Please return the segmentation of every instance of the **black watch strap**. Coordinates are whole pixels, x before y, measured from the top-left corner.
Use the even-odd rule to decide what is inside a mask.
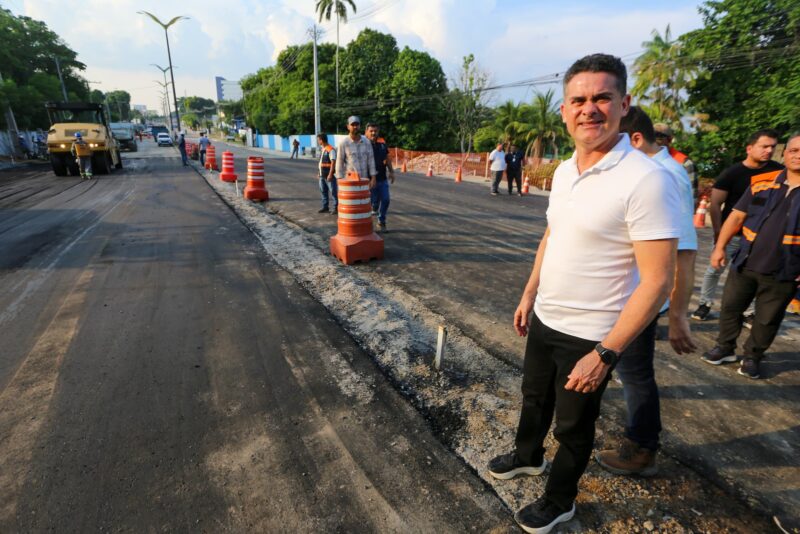
[[[601,343],[598,343],[595,348],[596,352],[600,355],[601,360],[608,365],[613,365],[617,363],[619,359],[619,355],[616,351],[603,347]]]

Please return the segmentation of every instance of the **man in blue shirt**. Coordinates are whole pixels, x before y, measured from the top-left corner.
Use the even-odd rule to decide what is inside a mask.
[[[367,124],[366,136],[372,143],[377,173],[371,180],[370,184],[373,215],[378,215],[379,223],[379,230],[382,232],[387,232],[386,221],[386,217],[390,201],[389,182],[394,183],[394,174],[389,155],[389,150],[384,139],[379,137],[379,126],[373,123]],[[388,172],[388,182],[387,179],[387,170]]]

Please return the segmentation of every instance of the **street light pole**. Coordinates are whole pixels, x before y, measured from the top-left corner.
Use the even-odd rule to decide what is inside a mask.
[[[64,100],[65,103],[68,102],[68,98],[67,93],[60,66],[59,56],[54,56],[54,58],[61,87]]]
[[[176,89],[174,79],[174,74],[171,59],[171,52],[169,43],[168,32],[169,27],[180,20],[184,19],[188,19],[188,17],[182,16],[178,16],[174,17],[168,22],[166,24],[162,22],[154,15],[146,11],[140,11],[137,13],[149,16],[152,20],[158,24],[164,29],[165,33],[168,54],[168,58],[171,78],[176,117],[177,129],[180,130],[180,119],[178,106]]]
[[[164,86],[165,95],[168,103],[168,93],[167,88],[169,84],[166,77],[166,71],[171,69],[171,67],[162,68],[160,65],[154,64],[150,65],[154,66],[162,72],[164,79],[163,88]],[[169,114],[169,119],[170,129],[173,129],[173,124],[171,114]],[[178,106],[177,101],[175,101],[176,111]],[[174,87],[174,81],[173,83],[173,89]],[[177,127],[180,128],[180,126]]]

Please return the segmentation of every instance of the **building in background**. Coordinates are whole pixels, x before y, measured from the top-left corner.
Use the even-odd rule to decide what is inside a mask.
[[[143,115],[147,114],[147,105],[137,104],[132,105],[133,109],[139,112]]]
[[[230,81],[220,76],[216,76],[215,79],[217,102],[226,101],[237,101],[242,99],[243,95],[240,83],[237,81]]]

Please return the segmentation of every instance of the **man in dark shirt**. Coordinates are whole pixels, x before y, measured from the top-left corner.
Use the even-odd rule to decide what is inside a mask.
[[[509,195],[513,195],[513,182],[516,182],[518,194],[522,197],[521,186],[521,176],[524,159],[524,153],[517,148],[517,146],[512,144],[509,151],[505,157],[507,166],[506,171]]]
[[[750,186],[752,177],[771,171],[779,170],[784,167],[771,159],[777,144],[778,133],[770,128],[753,133],[748,140],[746,148],[747,158],[724,170],[717,179],[712,189],[709,209],[714,233],[714,242],[717,242],[723,224],[742,195]],[[724,266],[717,269],[710,265],[705,272],[701,289],[698,308],[692,313],[692,318],[698,320],[707,320],[714,300],[714,295],[721,275],[724,270]],[[731,242],[728,254],[732,254],[739,248],[739,239]]]
[[[735,353],[736,342],[742,326],[742,314],[755,297],[755,314],[750,334],[744,345],[744,357],[739,373],[750,378],[759,378],[759,362],[775,338],[787,307],[796,293],[800,279],[800,133],[789,138],[784,156],[787,170],[768,173],[755,177],[751,186],[740,198],[722,228],[711,258],[711,263],[716,269],[726,265],[726,245],[741,229],[743,242],[732,260],[732,266],[723,292],[717,346],[702,356],[705,361],[716,365],[737,360]]]
[[[372,143],[377,173],[371,180],[370,186],[373,215],[378,215],[379,223],[379,230],[382,232],[387,232],[386,217],[390,201],[389,182],[394,183],[394,171],[390,160],[389,151],[384,139],[379,137],[379,126],[373,123],[369,123],[366,129],[366,136]]]

